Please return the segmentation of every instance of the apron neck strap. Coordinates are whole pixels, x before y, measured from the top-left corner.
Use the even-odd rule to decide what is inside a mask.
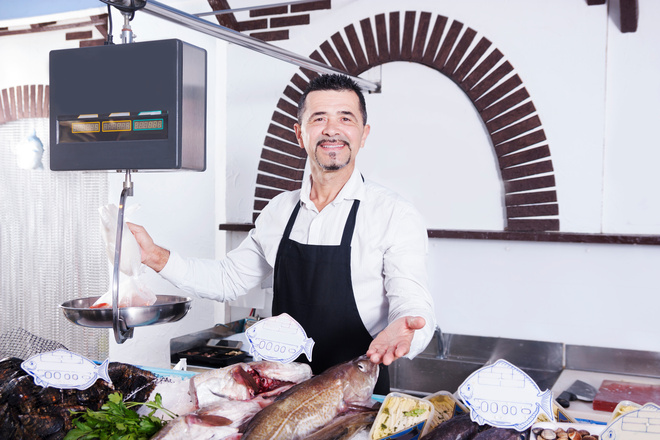
[[[288,239],[294,223],[301,206],[302,202],[298,201],[289,219],[284,231],[283,236],[283,237]]]
[[[354,201],[345,226],[342,237],[341,245],[350,245],[352,238],[356,222],[357,211],[361,201],[357,199]],[[283,233],[283,237],[288,239],[300,209],[301,202],[298,202],[294,208]]]
[[[360,204],[360,200],[356,199],[354,201],[346,223],[342,237],[341,244],[343,246],[350,246],[356,222],[357,211]]]

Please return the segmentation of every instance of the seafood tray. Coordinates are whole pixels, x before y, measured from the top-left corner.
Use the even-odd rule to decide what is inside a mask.
[[[393,392],[387,395],[384,400],[374,421],[369,435],[370,439],[386,440],[398,438],[416,440],[424,436],[429,430],[429,421],[435,420],[435,407],[430,401],[402,393]]]
[[[204,366],[209,367],[223,367],[240,362],[246,358],[248,354],[241,350],[229,347],[223,347],[204,346],[193,348],[175,353],[171,355],[171,363],[177,363],[181,358],[185,358],[188,365]]]
[[[569,431],[571,428],[579,431],[583,430],[588,432],[590,436],[597,436],[598,439],[605,428],[604,425],[581,423],[566,423],[544,422],[539,422],[532,425],[530,435],[530,440],[544,440],[548,437],[552,437],[552,434],[545,436],[542,434],[545,432],[551,432],[556,435],[557,430]],[[584,438],[586,434],[581,437]]]

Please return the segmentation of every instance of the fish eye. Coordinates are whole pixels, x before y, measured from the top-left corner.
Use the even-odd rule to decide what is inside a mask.
[[[364,372],[366,368],[365,367],[364,362],[359,362],[357,365],[359,370],[363,372]]]

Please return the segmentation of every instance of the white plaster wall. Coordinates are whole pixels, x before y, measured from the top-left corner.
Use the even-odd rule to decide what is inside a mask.
[[[657,103],[660,98],[660,86],[658,79],[660,68],[660,54],[656,48],[660,37],[660,30],[654,24],[656,18],[660,16],[660,3],[648,0],[640,2],[640,19],[638,31],[634,33],[621,34],[611,27],[608,36],[607,92],[605,97],[607,110],[604,149],[604,166],[603,231],[637,234],[657,234],[660,230],[660,175],[657,171],[657,165],[660,161],[660,145],[656,134],[658,125]]]
[[[311,24],[291,30],[291,40],[274,43],[305,56],[347,25],[380,13],[401,10],[401,26],[405,10],[426,11],[458,20],[476,31],[490,40],[516,68],[538,111],[551,151],[556,180],[562,232],[626,234],[657,234],[660,230],[660,201],[656,195],[657,185],[654,110],[658,95],[659,58],[655,48],[660,32],[654,24],[660,8],[656,1],[640,0],[639,32],[622,35],[606,6],[588,6],[586,2],[567,0],[477,0],[346,1],[334,0],[332,11],[312,15]],[[660,330],[653,315],[659,304],[657,292],[660,251],[654,246],[606,245],[431,239],[429,265],[439,324],[444,332],[529,339],[631,349],[660,350]],[[452,82],[430,69],[408,63],[392,63],[368,72],[369,79],[381,79],[383,92],[366,96],[372,133],[357,161],[366,178],[374,179],[404,194],[420,208],[430,229],[502,230],[504,220],[501,185],[486,131],[468,100]],[[232,45],[228,49],[227,222],[250,222],[259,156],[275,104],[297,68]]]

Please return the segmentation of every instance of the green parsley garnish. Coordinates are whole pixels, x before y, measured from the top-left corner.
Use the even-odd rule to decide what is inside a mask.
[[[73,420],[74,427],[67,434],[63,440],[147,440],[168,423],[153,414],[159,409],[172,418],[178,416],[162,406],[162,397],[156,393],[155,400],[143,403],[139,402],[124,402],[122,394],[116,392],[108,396],[108,401],[102,407],[100,411],[93,411],[89,409],[85,411],[72,411],[72,414],[80,415]],[[148,415],[142,416],[132,409],[137,406],[146,406],[152,409]]]

